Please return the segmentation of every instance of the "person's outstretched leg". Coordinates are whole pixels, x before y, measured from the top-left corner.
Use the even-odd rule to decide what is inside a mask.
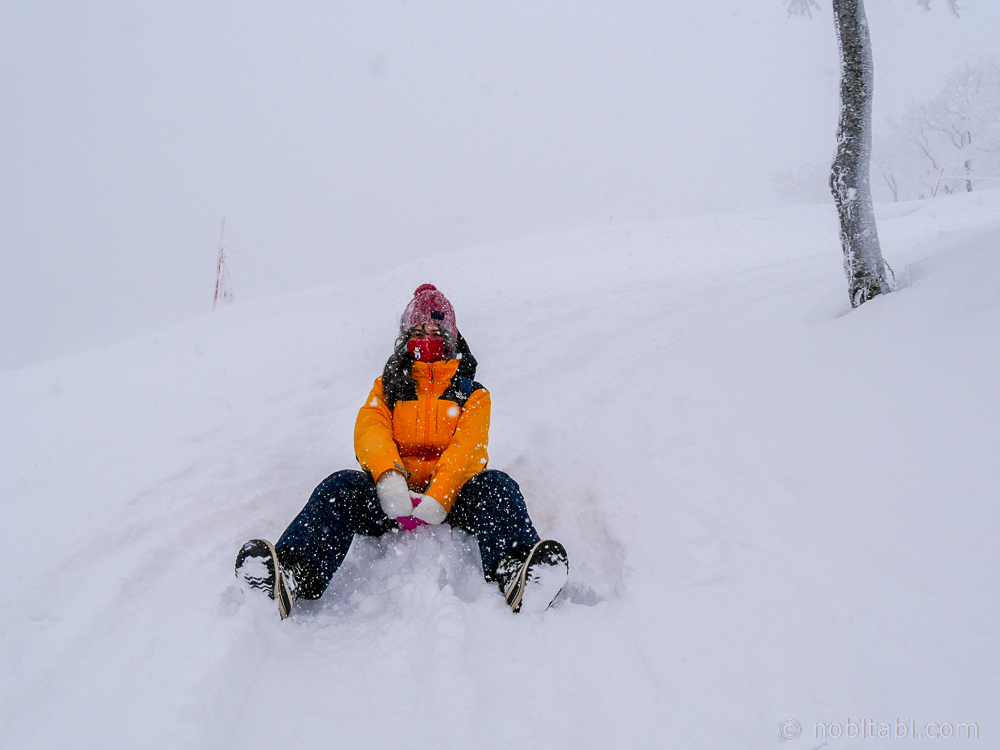
[[[506,473],[495,470],[485,470],[470,478],[459,492],[454,505],[446,520],[449,524],[464,529],[475,536],[479,545],[483,566],[484,575],[487,581],[495,581],[497,562],[504,554],[518,549],[529,550],[539,542],[540,538],[529,517],[524,499],[516,482]]]
[[[513,612],[545,610],[560,592],[568,574],[568,557],[564,547],[555,540],[541,540],[531,521],[522,495],[516,482],[504,472],[487,470],[472,477],[461,489],[446,521],[473,534],[479,542],[485,580],[496,582]]]
[[[541,540],[528,514],[525,502],[517,482],[505,473],[495,470],[485,470],[470,478],[459,492],[454,505],[446,520],[449,524],[464,529],[475,536],[479,545],[485,578],[489,581],[495,580],[497,562],[505,553],[521,549],[525,553]]]
[[[355,534],[378,536],[394,527],[395,523],[386,516],[379,505],[374,482],[368,474],[359,471],[345,470],[331,475],[318,486],[303,509],[286,529],[275,546],[281,565],[292,570],[295,576],[296,598],[315,599],[320,597],[349,550]]]

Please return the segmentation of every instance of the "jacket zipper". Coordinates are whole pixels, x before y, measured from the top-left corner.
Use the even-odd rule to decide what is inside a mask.
[[[426,450],[430,444],[431,418],[431,408],[435,399],[434,394],[434,378],[433,365],[429,363],[428,369],[430,388],[429,386],[424,418],[425,416],[425,429],[423,442]]]

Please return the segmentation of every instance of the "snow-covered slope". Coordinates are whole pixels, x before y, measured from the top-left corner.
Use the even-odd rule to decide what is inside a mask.
[[[229,308],[181,327],[86,354],[0,375],[1,545],[9,567],[0,582],[0,737],[11,748],[333,747],[634,747],[761,748],[778,743],[780,722],[795,719],[803,729],[795,747],[817,747],[816,722],[978,723],[980,738],[996,737],[1000,668],[998,585],[1000,399],[996,387],[1000,329],[1000,191],[880,208],[883,247],[902,289],[849,312],[832,208],[821,207],[565,234],[425,259],[365,281]],[[326,474],[355,465],[351,441],[355,412],[390,351],[396,318],[417,284],[433,281],[451,298],[494,400],[490,463],[518,479],[540,532],[564,541],[571,554],[571,581],[558,604],[544,615],[513,617],[481,575],[470,540],[443,527],[358,542],[326,595],[281,624],[244,602],[234,584],[232,559],[245,538],[277,537]]]

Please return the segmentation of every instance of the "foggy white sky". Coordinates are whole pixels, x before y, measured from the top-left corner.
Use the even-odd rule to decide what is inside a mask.
[[[828,0],[811,21],[787,18],[780,0],[713,0],[686,3],[541,0],[476,3],[443,1],[84,3],[6,0],[0,17],[0,370],[28,364],[205,312],[211,306],[219,223],[226,216],[226,244],[283,270],[231,255],[234,287],[239,301],[286,291],[446,250],[577,226],[603,226],[699,213],[745,211],[775,203],[770,173],[831,158],[836,121],[838,60]],[[962,19],[951,19],[942,0],[927,14],[909,0],[868,0],[876,67],[876,123],[938,90],[947,71],[967,58],[994,53],[1000,32],[1000,2],[962,0]]]

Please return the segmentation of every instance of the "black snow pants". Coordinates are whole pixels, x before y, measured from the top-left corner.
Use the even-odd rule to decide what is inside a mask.
[[[399,528],[395,519],[389,519],[379,505],[374,480],[365,472],[344,470],[331,475],[318,486],[303,509],[284,532],[275,546],[282,563],[299,565],[298,597],[309,599],[319,598],[346,556],[355,534],[374,536]],[[460,490],[445,522],[472,534],[478,542],[486,580],[492,581],[497,562],[503,553],[521,546],[531,547],[541,540],[528,515],[524,499],[516,482],[504,472],[485,469],[471,478]]]

